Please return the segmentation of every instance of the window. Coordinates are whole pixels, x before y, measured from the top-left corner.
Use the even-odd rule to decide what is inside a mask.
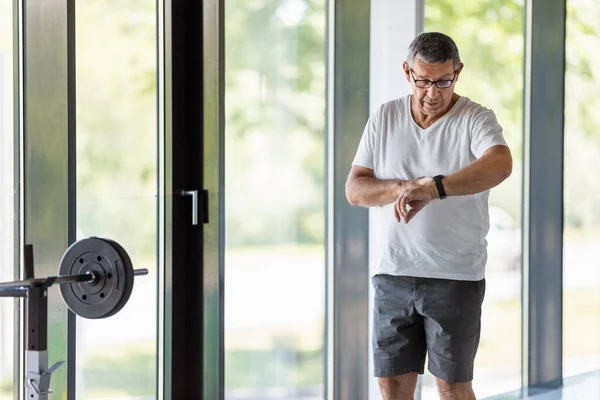
[[[15,144],[14,108],[13,43],[13,9],[15,2],[8,0],[0,0],[0,255],[0,281],[13,281],[15,277],[15,211],[15,164],[14,160]],[[14,298],[2,297],[0,301],[0,362],[0,400],[8,400],[13,398],[14,321]]]
[[[325,179],[325,112],[326,102],[325,1],[288,0],[276,1],[228,0],[225,5],[226,68],[225,183],[226,246],[225,251],[225,396],[228,400],[263,398],[275,399],[323,398],[325,299]]]
[[[99,320],[77,320],[77,398],[156,398],[157,314],[157,131],[156,80],[157,72],[156,1],[142,0],[127,2],[114,2],[83,0],[76,3],[77,145],[77,239],[92,236],[104,236],[119,242],[131,257],[135,268],[148,268],[151,274],[135,281],[135,288],[125,308],[112,318]]]
[[[511,391],[521,387],[521,219],[522,185],[522,109],[523,82],[524,4],[519,0],[501,0],[482,2],[469,2],[454,0],[427,0],[425,4],[425,31],[439,31],[451,36],[457,44],[461,58],[465,65],[455,91],[493,110],[504,130],[504,135],[513,154],[513,171],[511,177],[496,188],[492,189],[490,197],[490,229],[487,237],[488,245],[488,260],[486,268],[486,294],[483,306],[481,338],[475,366],[474,390],[478,398]],[[436,398],[437,391],[432,375],[426,374],[423,379],[422,399]]]
[[[563,270],[563,327],[563,373],[565,377],[600,369],[600,189],[594,167],[600,156],[600,116],[594,111],[600,104],[597,94],[597,84],[600,80],[600,56],[595,52],[588,50],[600,43],[600,31],[597,26],[600,15],[600,5],[595,0],[569,0],[567,4],[564,144],[565,148],[564,165],[564,201]]]

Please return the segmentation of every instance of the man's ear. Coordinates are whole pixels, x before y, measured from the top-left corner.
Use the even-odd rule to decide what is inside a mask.
[[[461,62],[459,65],[459,66],[456,73],[455,81],[457,81],[462,70],[464,66],[465,65]]]
[[[411,80],[410,69],[407,62],[405,61],[404,61],[402,66],[405,73],[405,76],[408,82],[410,83]]]

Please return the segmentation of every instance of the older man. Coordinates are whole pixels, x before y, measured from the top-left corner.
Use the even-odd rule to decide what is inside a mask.
[[[383,104],[370,118],[364,131],[346,186],[346,194],[350,204],[375,208],[375,231],[377,247],[372,272],[374,292],[374,322],[373,327],[374,372],[385,400],[413,399],[418,375],[423,373],[427,353],[429,357],[428,369],[436,378],[441,399],[476,399],[471,385],[474,360],[480,337],[481,307],[485,293],[486,236],[489,227],[488,204],[489,190],[511,175],[512,158],[502,134],[502,129],[492,111],[453,91],[463,68],[456,45],[450,37],[440,33],[422,33],[414,39],[403,67],[406,78],[413,88],[411,94]]]

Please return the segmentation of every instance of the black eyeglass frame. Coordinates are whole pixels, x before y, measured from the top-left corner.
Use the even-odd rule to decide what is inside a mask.
[[[446,89],[452,87],[452,86],[456,79],[457,70],[454,71],[453,79],[449,80],[445,79],[433,81],[425,79],[423,79],[417,80],[414,76],[414,71],[410,68],[409,68],[411,75],[412,78],[418,88],[429,88],[433,85],[435,84],[435,86],[439,89]],[[447,86],[440,86],[440,82],[447,83]],[[425,82],[423,86],[419,86],[419,82]]]

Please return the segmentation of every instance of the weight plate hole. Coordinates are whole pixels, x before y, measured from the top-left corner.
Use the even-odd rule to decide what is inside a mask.
[[[105,296],[104,293],[101,293],[100,296],[102,298],[106,297]]]
[[[84,295],[82,296],[83,300],[87,300],[87,295]]]
[[[82,265],[84,262],[83,258],[80,258],[79,261]]]
[[[112,274],[110,273],[108,273],[107,276],[108,279],[111,279],[112,278]]]
[[[100,257],[99,255],[97,258],[97,262],[98,260],[100,262],[102,259],[101,255]]]

